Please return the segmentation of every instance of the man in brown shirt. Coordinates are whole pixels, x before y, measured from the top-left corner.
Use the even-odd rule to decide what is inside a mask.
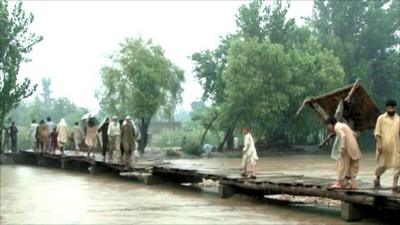
[[[129,164],[131,160],[131,156],[134,151],[136,146],[135,145],[136,140],[135,129],[132,121],[130,117],[128,116],[127,116],[121,128],[121,141],[123,145],[124,150],[125,162],[127,164]]]
[[[40,142],[39,149],[41,153],[46,152],[48,147],[49,134],[49,132],[50,134],[48,125],[43,121],[45,120],[41,120],[39,124],[38,132],[39,140],[39,144]]]
[[[339,153],[340,151],[340,157],[338,161],[338,171],[339,171],[337,183],[331,186],[333,188],[345,188],[344,181],[347,174],[350,175],[351,180],[350,189],[355,189],[357,186],[356,181],[356,177],[358,173],[359,169],[359,162],[362,156],[358,143],[356,139],[356,134],[347,124],[339,122],[334,118],[330,118],[327,122],[328,128],[331,131],[336,133],[339,138],[341,143]]]

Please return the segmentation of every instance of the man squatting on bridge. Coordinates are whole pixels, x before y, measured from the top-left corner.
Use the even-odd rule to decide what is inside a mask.
[[[400,173],[400,120],[399,116],[396,112],[396,102],[393,100],[389,100],[386,104],[385,113],[379,116],[376,123],[374,135],[375,135],[377,146],[377,164],[375,170],[375,174],[374,187],[380,187],[380,178],[383,173],[388,169],[393,169],[394,173],[392,189],[397,191],[398,184],[398,180]]]
[[[258,158],[253,138],[251,134],[250,133],[250,128],[244,128],[243,127],[242,132],[244,136],[244,145],[243,150],[242,165],[243,171],[242,176],[246,177],[250,174],[250,178],[255,178],[255,172],[256,160],[260,159]]]
[[[327,122],[328,129],[332,132],[336,133],[340,140],[340,157],[338,161],[338,179],[336,183],[330,187],[335,188],[345,188],[344,182],[346,175],[350,176],[351,182],[349,188],[354,190],[357,186],[356,181],[356,177],[358,173],[359,169],[359,162],[362,156],[359,146],[356,139],[356,133],[346,124],[341,122],[337,122],[336,118],[329,118]]]

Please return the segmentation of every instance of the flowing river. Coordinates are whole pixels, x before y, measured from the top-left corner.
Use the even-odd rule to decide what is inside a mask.
[[[0,169],[1,173],[0,192],[0,224],[7,224],[178,224],[297,224],[334,225],[348,224],[340,218],[340,212],[337,206],[329,206],[325,204],[284,204],[267,201],[260,201],[245,196],[237,195],[227,199],[220,199],[213,191],[170,184],[164,184],[148,186],[142,183],[124,179],[112,174],[96,175],[89,175],[88,173],[30,166],[14,165],[1,165]],[[319,177],[336,177],[336,163],[326,155],[290,155],[288,156],[267,156],[260,159],[257,166],[259,171],[271,171]],[[175,160],[174,163],[206,164],[230,167],[240,167],[240,159],[221,159],[214,158],[194,160]],[[371,182],[373,178],[374,155],[368,154],[362,159],[359,180]],[[383,186],[391,185],[391,173],[387,172],[382,179]],[[381,224],[381,222],[371,219],[367,219],[360,222],[351,224]]]

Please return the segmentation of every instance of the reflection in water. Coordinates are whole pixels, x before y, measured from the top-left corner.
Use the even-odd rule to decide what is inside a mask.
[[[185,187],[167,184],[151,186],[110,175],[102,175],[94,176],[81,172],[72,172],[56,169],[22,166],[8,166],[1,166],[1,203],[0,218],[2,224],[57,224],[111,224],[122,223],[137,224],[141,223],[154,224],[322,224],[346,224],[340,217],[339,210],[311,205],[288,205],[268,204],[243,196],[237,196],[227,199],[221,199],[212,194],[193,191]],[[269,171],[274,171],[324,177],[328,176],[335,177],[335,162],[330,160],[328,156],[312,155],[303,155],[299,156],[273,156],[262,159],[258,162],[258,170]],[[231,167],[240,165],[240,159],[205,159],[203,160],[179,160],[175,163],[197,163]],[[372,156],[366,156],[361,166],[361,180],[370,181],[372,176],[374,161]],[[388,173],[382,182],[390,186],[390,177]],[[372,221],[364,221],[359,224],[376,224]]]

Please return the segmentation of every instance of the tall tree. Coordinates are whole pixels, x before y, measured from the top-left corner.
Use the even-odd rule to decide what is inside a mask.
[[[108,66],[104,66],[101,70],[101,74],[104,87],[100,95],[101,106],[105,108],[108,113],[121,116],[132,115],[140,121],[139,125],[142,138],[139,143],[139,148],[142,153],[147,145],[148,136],[147,131],[152,118],[159,112],[162,111],[163,115],[172,116],[176,106],[181,100],[182,89],[181,84],[184,80],[184,71],[179,68],[170,61],[164,54],[164,52],[160,46],[153,44],[151,40],[136,39],[128,38],[121,45],[121,49],[111,57],[114,64]]]
[[[26,77],[22,82],[18,82],[17,75],[18,77],[21,62],[25,62],[29,61],[24,55],[30,52],[33,46],[43,39],[42,38],[28,31],[29,26],[33,21],[33,14],[26,14],[22,7],[22,0],[16,3],[10,15],[8,11],[8,0],[0,0],[0,94],[0,137],[2,137],[4,126],[4,122],[6,117],[11,110],[16,107],[21,100],[30,96],[36,89],[36,85],[32,85],[31,81]],[[1,138],[0,139],[0,151],[2,151],[2,147]]]
[[[200,84],[203,88],[204,92],[202,98],[205,101],[210,99],[214,107],[219,107],[224,101],[224,97],[225,83],[222,78],[223,72],[226,66],[227,61],[228,51],[230,47],[231,40],[235,39],[238,35],[231,35],[231,34],[221,38],[220,43],[215,50],[207,50],[193,54],[192,57],[192,61],[196,64],[193,71]],[[225,137],[219,145],[218,149],[221,150],[226,141],[227,143],[227,148],[233,149],[233,128],[227,126],[225,133]],[[213,127],[215,122],[217,121],[217,118],[211,120],[211,124],[206,127]],[[208,129],[207,128],[205,132],[206,134]]]
[[[309,23],[315,32],[324,47],[334,50],[335,53],[341,60],[342,65],[346,74],[346,81],[350,83],[360,77],[379,104],[381,104],[387,99],[399,96],[400,74],[398,65],[400,40],[400,5],[399,1],[382,0],[376,1],[346,1],[324,0],[314,0],[313,17],[309,19]]]
[[[298,104],[293,105],[292,99],[301,99],[311,94],[328,89],[342,82],[344,74],[338,60],[331,52],[321,49],[316,40],[311,38],[300,48],[285,50],[284,46],[266,41],[261,42],[257,39],[237,40],[233,43],[229,52],[228,63],[223,78],[226,83],[225,95],[226,99],[222,106],[222,118],[227,123],[233,123],[232,126],[250,126],[254,129],[256,136],[271,139],[275,137],[287,136],[292,132],[290,119],[294,114],[293,110]]]
[[[48,109],[50,107],[51,103],[51,95],[52,91],[50,90],[51,82],[51,78],[42,78],[42,91],[41,95],[42,95],[45,108]]]

